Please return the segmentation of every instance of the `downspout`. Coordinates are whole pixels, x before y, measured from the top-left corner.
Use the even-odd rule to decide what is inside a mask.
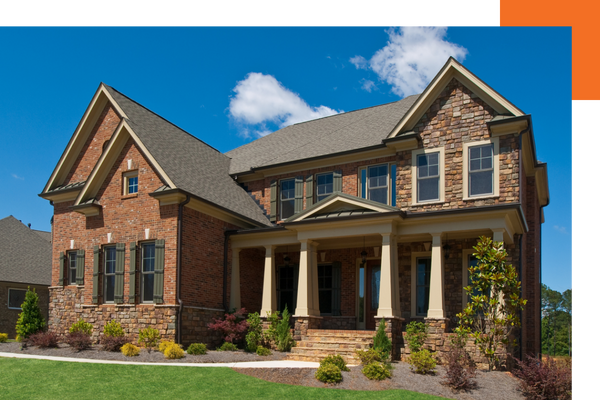
[[[522,308],[519,312],[519,319],[521,323],[520,337],[519,342],[519,359],[523,361],[523,330],[522,326],[523,322],[523,312]],[[522,280],[523,252],[522,246],[523,242],[523,236],[521,233],[519,240],[519,279]],[[523,287],[521,284],[521,290],[520,297],[523,298]]]
[[[227,230],[229,231],[225,231],[224,245],[223,264],[223,296],[222,300],[223,304],[223,308],[225,312],[229,312],[227,301],[227,293],[228,257],[228,248],[229,236],[236,231]]]
[[[183,214],[183,207],[190,202],[191,198],[187,193],[185,201],[179,204],[178,215],[177,247],[177,260],[176,264],[177,274],[177,299],[179,306],[177,314],[177,326],[176,339],[178,344],[181,344],[182,316],[183,302],[181,299],[181,261],[182,257],[181,253],[182,245],[182,236]]]

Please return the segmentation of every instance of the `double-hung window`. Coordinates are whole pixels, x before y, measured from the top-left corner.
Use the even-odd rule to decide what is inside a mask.
[[[417,201],[419,202],[435,201],[440,199],[440,183],[439,152],[421,154],[417,156]]]
[[[280,218],[285,219],[292,216],[295,211],[295,179],[291,179],[281,180],[280,183],[281,186],[280,191]]]
[[[21,289],[15,289],[9,288],[8,291],[8,308],[11,309],[21,309],[21,306],[25,300],[25,298],[27,290]]]
[[[494,151],[493,144],[487,144],[485,145],[469,147],[469,197],[486,195],[490,195],[494,193],[493,186],[493,155]]]
[[[141,271],[141,294],[142,302],[153,302],[154,286],[155,257],[155,242],[150,243],[144,243],[140,246],[142,251],[141,258],[141,262],[142,266]]]
[[[138,170],[133,170],[135,171],[130,171],[123,174],[123,194],[126,195],[134,194],[138,193]]]
[[[75,285],[77,284],[76,280],[77,270],[77,252],[75,251],[69,251],[68,254],[68,279],[69,285]]]
[[[333,173],[327,173],[323,174],[316,175],[316,203],[324,199],[333,193],[333,189],[334,183]]]
[[[377,165],[364,167],[359,169],[360,177],[360,187],[359,191],[360,197],[384,204],[395,206],[396,202],[395,187],[396,189],[396,164],[389,164]]]
[[[115,299],[115,292],[116,270],[116,246],[104,247],[104,303],[113,303]]]

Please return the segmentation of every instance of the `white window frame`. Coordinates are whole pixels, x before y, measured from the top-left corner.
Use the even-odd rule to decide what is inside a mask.
[[[463,155],[463,186],[462,190],[463,194],[463,200],[470,200],[490,198],[499,197],[500,191],[499,179],[500,171],[499,155],[500,151],[499,144],[499,137],[494,138],[463,143],[463,147],[462,151]],[[492,181],[493,193],[474,196],[470,196],[469,189],[469,148],[484,145],[488,145],[493,144],[493,172],[492,176],[493,182]]]
[[[133,170],[135,171],[131,171],[123,173],[123,194],[124,196],[131,195],[139,193],[139,179],[138,170]],[[138,178],[137,187],[137,191],[135,192],[129,192],[129,178]]]
[[[318,198],[318,177],[321,176],[327,175],[331,175],[332,179],[332,192],[328,195],[324,197],[326,197],[333,193],[333,187],[334,183],[333,184],[334,177],[334,173],[335,172],[331,171],[329,172],[319,173],[315,175],[314,184],[313,194],[314,198],[313,199],[314,203],[317,203],[319,201]]]
[[[416,294],[417,284],[417,259],[422,258],[432,258],[432,251],[426,252],[412,252],[411,255],[411,318],[426,318],[426,316],[420,316],[416,314],[417,302]]]
[[[387,176],[386,180],[387,186],[387,200],[386,205],[391,205],[392,193],[392,179],[396,179],[396,177],[391,177],[390,174],[391,168],[396,162],[387,162],[389,163],[384,163],[368,165],[363,166],[358,169],[358,178],[359,182],[358,189],[358,193],[357,197],[362,198],[363,185],[366,185],[365,190],[366,197],[363,198],[368,199],[368,193],[369,189],[368,184],[368,168],[373,167],[377,167],[385,165],[387,168]],[[363,182],[362,175],[362,170],[366,170],[366,182]]]
[[[140,273],[140,302],[144,304],[151,304],[155,302],[153,297],[154,293],[154,285],[152,291],[151,300],[144,300],[144,284],[145,276],[149,275],[153,275],[156,280],[155,272],[156,262],[156,241],[149,241],[140,243],[140,267],[139,265]],[[154,270],[151,272],[144,272],[144,257],[145,247],[149,245],[154,245]]]
[[[282,204],[283,200],[282,199],[282,192],[283,190],[282,183],[286,181],[292,181],[294,189],[294,197],[290,199],[284,200],[287,201],[292,201],[294,205],[296,200],[295,197],[295,177],[290,177],[292,178],[284,178],[279,180],[278,185],[278,194],[277,192],[278,200],[277,198],[278,206],[278,219],[280,220],[284,220],[294,215],[294,213],[291,215],[284,218],[282,214],[283,209]]]
[[[10,292],[11,290],[18,291],[23,291],[26,295],[27,289],[17,288],[8,288],[7,306],[8,309],[17,310],[22,310],[22,308],[20,307],[10,307]]]
[[[423,148],[412,151],[411,178],[411,183],[412,187],[411,194],[411,205],[434,204],[445,203],[445,152],[444,147],[437,147],[433,148]],[[419,155],[429,154],[439,152],[439,188],[438,199],[419,202],[418,199],[418,181],[417,160]]]

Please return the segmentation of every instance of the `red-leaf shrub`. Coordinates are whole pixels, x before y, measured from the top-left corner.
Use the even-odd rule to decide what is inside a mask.
[[[73,332],[66,335],[66,341],[69,345],[69,346],[78,351],[84,350],[90,348],[92,344],[91,336],[81,331],[76,331],[78,332]]]
[[[42,348],[54,348],[58,347],[58,341],[59,339],[58,335],[53,332],[40,332],[33,334],[27,339],[29,344],[35,346]]]
[[[125,336],[114,336],[102,335],[100,341],[101,346],[104,351],[116,352],[120,351],[122,346],[129,342],[129,339]]]
[[[515,360],[518,367],[513,373],[520,379],[521,390],[528,400],[538,400],[553,399],[564,400],[571,399],[572,391],[571,359],[559,364],[549,357],[544,362],[534,357],[526,356],[525,361]]]
[[[465,348],[465,337],[458,335],[452,337],[449,350],[444,356],[446,374],[442,383],[450,387],[455,390],[469,390],[477,388],[477,384],[474,380],[476,373],[476,365],[469,355]]]
[[[248,330],[248,324],[244,318],[246,312],[245,307],[230,314],[225,313],[225,317],[223,320],[213,319],[214,323],[207,324],[208,328],[219,332],[225,342],[238,343],[244,339],[246,331]]]

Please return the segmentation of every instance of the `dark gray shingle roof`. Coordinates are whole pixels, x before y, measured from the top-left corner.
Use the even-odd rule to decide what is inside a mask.
[[[52,246],[50,241],[43,237],[40,232],[30,229],[12,216],[0,220],[0,281],[17,282],[29,284],[50,285],[51,281],[52,255]]]
[[[113,88],[105,85],[107,89],[115,100],[127,115],[130,126],[165,172],[177,187],[207,201],[262,224],[270,225],[270,221],[265,216],[260,208],[242,187],[241,187],[229,176],[230,158],[188,133],[137,103]]]
[[[419,95],[413,95],[399,101],[382,105],[340,114],[289,126],[226,153],[231,159],[230,175],[248,171],[252,168],[262,167],[333,154],[378,145],[385,139],[417,99]]]

